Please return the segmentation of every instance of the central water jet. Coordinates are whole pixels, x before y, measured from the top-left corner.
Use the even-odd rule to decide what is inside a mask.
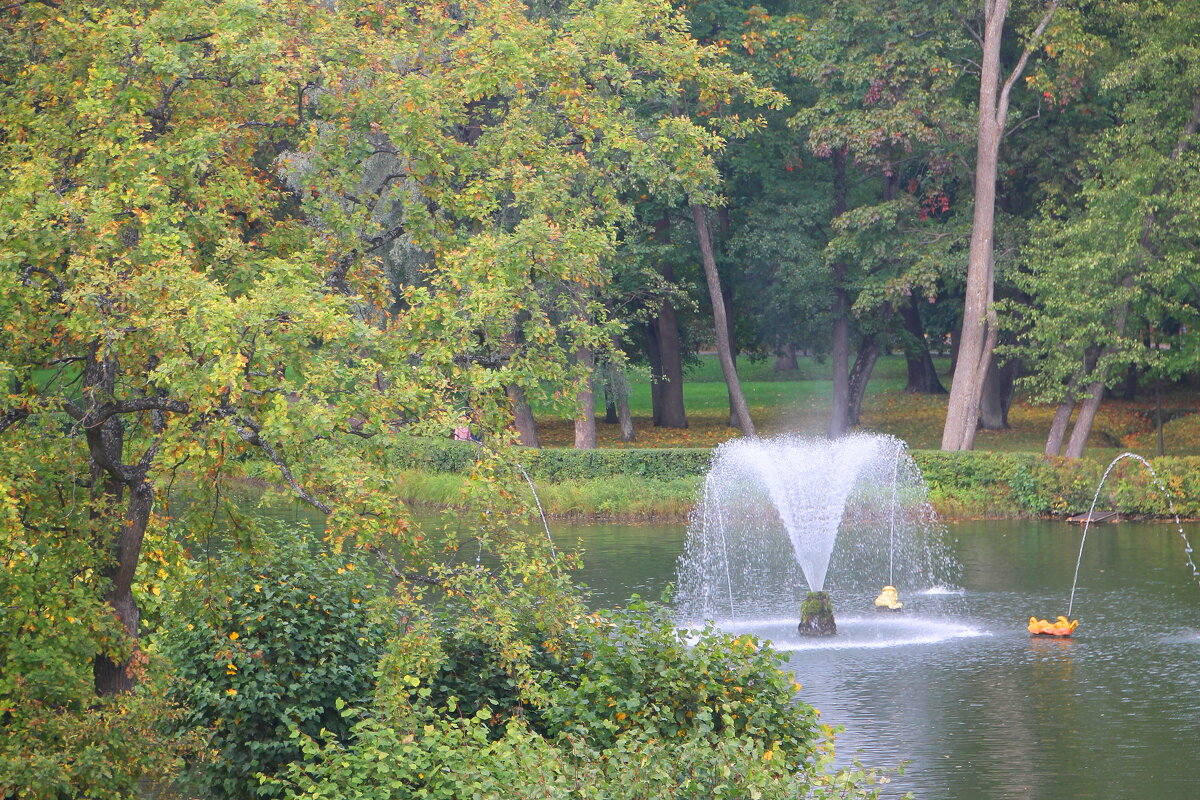
[[[767,615],[801,615],[800,632],[805,635],[827,635],[837,631],[826,583],[836,586],[839,592],[860,592],[872,586],[865,607],[883,582],[891,586],[902,580],[929,586],[942,564],[951,564],[942,554],[937,526],[919,473],[902,441],[889,436],[857,434],[834,440],[785,437],[727,442],[715,451],[703,496],[692,517],[685,553],[680,562],[677,601],[682,619],[738,622]]]

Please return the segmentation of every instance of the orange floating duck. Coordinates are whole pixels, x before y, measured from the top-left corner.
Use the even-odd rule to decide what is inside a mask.
[[[1040,620],[1031,616],[1029,620],[1028,629],[1031,634],[1064,637],[1069,637],[1078,625],[1078,620],[1069,620],[1064,616],[1060,615],[1055,622],[1050,622],[1044,619]]]

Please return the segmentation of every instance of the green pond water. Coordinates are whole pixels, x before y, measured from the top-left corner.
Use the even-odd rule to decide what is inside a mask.
[[[950,525],[948,542],[964,569],[958,593],[921,594],[927,587],[900,587],[906,610],[882,621],[867,598],[834,598],[843,636],[805,645],[793,635],[795,621],[763,620],[759,633],[775,632],[803,689],[799,697],[821,710],[824,720],[846,727],[837,742],[843,762],[857,755],[866,765],[895,766],[907,760],[906,774],[896,777],[885,796],[911,791],[924,800],[1178,800],[1200,797],[1200,593],[1174,525],[1129,523],[1091,527],[1083,559],[1073,615],[1082,621],[1073,639],[1057,641],[1027,634],[1027,617],[1051,618],[1066,611],[1081,529],[1050,522],[993,522]],[[686,533],[682,526],[558,526],[554,536],[561,546],[578,543],[587,550],[584,581],[594,588],[597,603],[620,603],[633,591],[655,598],[672,579]],[[1200,540],[1200,526],[1185,526],[1193,542]]]

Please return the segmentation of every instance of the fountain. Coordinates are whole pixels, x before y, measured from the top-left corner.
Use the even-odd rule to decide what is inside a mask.
[[[754,619],[789,617],[795,621],[798,602],[802,613],[798,632],[803,636],[825,636],[837,632],[827,586],[841,593],[862,595],[865,609],[884,583],[886,600],[874,606],[896,612],[903,606],[895,589],[897,582],[921,589],[953,577],[954,566],[940,548],[940,528],[927,501],[925,486],[903,442],[890,436],[857,434],[834,440],[794,437],[729,441],[716,451],[679,565],[677,602],[682,620],[713,620],[723,625],[743,625]]]
[[[1066,618],[1070,617],[1077,588],[1084,547],[1089,529],[1101,491],[1109,475],[1118,463],[1126,459],[1132,459],[1139,462],[1146,468],[1159,491],[1166,500],[1170,513],[1173,517],[1177,531],[1183,543],[1185,558],[1194,578],[1200,578],[1200,572],[1192,558],[1193,551],[1169,491],[1159,478],[1151,464],[1144,457],[1127,451],[1113,459],[1104,472],[1094,494],[1084,525],[1072,583]],[[1041,632],[1034,630],[1036,619],[1031,617],[1030,628],[1031,633]],[[1078,623],[1076,619],[1071,626],[1071,632]],[[1065,619],[1060,616],[1059,620]]]

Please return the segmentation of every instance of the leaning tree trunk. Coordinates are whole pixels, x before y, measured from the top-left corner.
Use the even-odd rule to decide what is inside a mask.
[[[623,367],[607,361],[604,372],[607,391],[611,398],[622,441],[627,443],[635,440],[635,432],[629,402],[629,390]]]
[[[729,338],[727,318],[708,224],[706,208],[698,204],[691,204],[691,210],[699,243],[713,311],[715,332],[718,355],[738,420],[738,427],[745,436],[754,437],[756,433],[740,384],[733,359],[731,343]]]
[[[734,316],[734,309],[732,297],[732,289],[723,284],[722,289],[723,298],[726,311],[727,333],[730,344],[731,357],[734,364],[734,370],[736,375],[737,349]],[[733,391],[727,387],[727,394],[729,411],[727,423],[729,427],[739,427],[738,418]]]
[[[1092,372],[1100,354],[1100,349],[1096,347],[1087,347],[1084,352],[1082,370],[1069,378],[1065,390],[1065,395],[1058,405],[1048,433],[1044,453],[1048,456],[1059,456],[1062,452],[1065,439],[1070,426],[1071,418],[1076,406],[1078,389],[1082,376]]]
[[[1087,388],[1088,397],[1081,403],[1079,412],[1064,454],[1066,458],[1077,459],[1081,457],[1086,446],[1086,442],[1102,401],[1105,389],[1104,381],[1094,381]]]
[[[1056,456],[1060,455],[1069,424],[1076,402],[1073,387],[1070,392],[1058,405],[1048,433],[1044,454],[1048,456]]]
[[[993,305],[995,208],[999,150],[1004,134],[1011,89],[1023,71],[1033,50],[1057,9],[1057,0],[1051,3],[1007,79],[1001,84],[1001,43],[1010,0],[984,0],[985,12],[978,107],[977,152],[974,186],[974,215],[969,251],[963,322],[941,446],[942,451],[972,450],[977,429],[981,394],[998,335],[998,323]]]
[[[722,296],[726,312],[726,326],[735,373],[738,353],[735,319],[734,293],[732,285],[727,281],[722,283]],[[717,209],[718,227],[720,234],[720,245],[723,256],[727,255],[726,246],[729,236],[730,223],[728,206],[723,206]],[[727,393],[729,413],[727,423],[729,427],[739,427],[739,422],[733,390],[727,387]]]
[[[857,425],[859,421],[862,403],[870,377],[877,360],[880,350],[879,336],[873,333],[864,336],[861,342],[852,368],[849,375],[849,394],[847,412],[849,426]]]

